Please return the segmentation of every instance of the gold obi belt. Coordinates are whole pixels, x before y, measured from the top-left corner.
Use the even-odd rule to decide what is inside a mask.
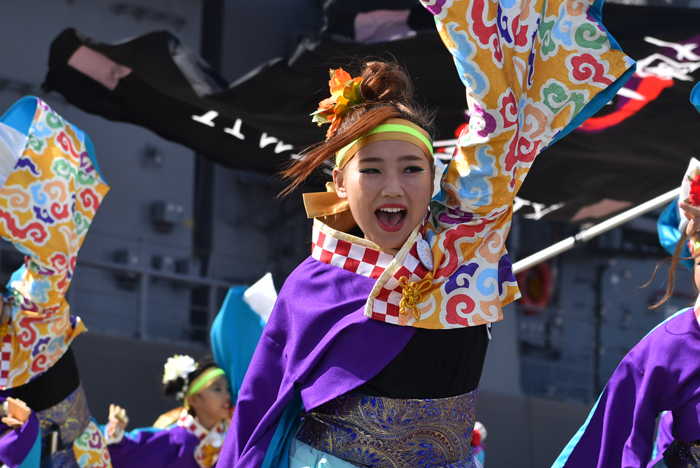
[[[41,429],[42,449],[42,458],[45,462],[49,458],[51,467],[78,467],[73,450],[73,443],[87,427],[91,420],[91,415],[83,388],[81,383],[69,396],[59,403],[47,409],[37,413]]]
[[[691,468],[700,467],[700,441],[696,441],[691,443],[681,442],[676,439],[671,444],[667,450],[664,453],[663,459],[665,464],[664,466],[668,468]]]
[[[367,396],[357,393],[348,393],[324,404],[305,414],[296,438],[311,447],[349,462],[357,466],[394,467],[420,466],[425,467],[472,468],[476,466],[471,450],[471,443],[474,426],[477,390],[455,397],[436,399],[397,399]]]

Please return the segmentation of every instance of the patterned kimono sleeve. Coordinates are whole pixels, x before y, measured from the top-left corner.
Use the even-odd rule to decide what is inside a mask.
[[[0,388],[21,385],[46,370],[61,357],[74,337],[85,329],[78,317],[71,317],[65,295],[72,278],[78,251],[95,214],[109,188],[102,179],[97,166],[91,141],[86,134],[63,119],[38,98],[28,97],[17,102],[0,120],[0,236],[9,241],[25,256],[25,263],[12,277],[8,286],[13,295],[10,314],[4,314],[0,333],[4,345],[11,348],[12,357],[9,375],[0,375]]]
[[[495,223],[500,227],[510,219],[513,201],[536,156],[547,146],[573,129],[609,101],[633,72],[634,64],[619,48],[600,22],[601,0],[572,2],[560,0],[421,0],[425,7],[434,15],[441,38],[453,56],[459,75],[465,86],[470,122],[460,136],[454,157],[442,180],[442,192],[433,205],[436,223],[447,229],[457,223],[467,223],[477,227]],[[483,230],[482,239],[492,229]]]

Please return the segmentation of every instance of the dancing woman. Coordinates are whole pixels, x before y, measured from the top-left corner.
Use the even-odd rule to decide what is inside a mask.
[[[394,63],[367,62],[356,79],[339,70],[331,71],[331,98],[323,101],[313,120],[330,124],[326,140],[308,151],[283,173],[295,188],[331,157],[334,161],[333,180],[326,193],[305,195],[305,205],[314,222],[311,256],[290,275],[281,291],[241,389],[234,418],[219,461],[219,466],[432,466],[469,467],[475,464],[471,449],[477,390],[490,333],[488,326],[502,318],[501,308],[519,296],[504,243],[510,226],[514,198],[537,154],[606,104],[631,71],[632,65],[600,24],[600,3],[536,1],[524,2],[426,1],[467,89],[467,102],[472,118],[440,183],[440,192],[432,199],[434,166],[430,115],[414,102],[411,81]]]
[[[212,326],[210,340],[215,361],[207,357],[196,364],[190,356],[176,356],[169,358],[165,365],[163,378],[164,392],[167,396],[175,397],[184,406],[161,415],[152,428],[137,429],[124,434],[128,419],[124,410],[111,404],[109,422],[104,429],[114,468],[162,467],[209,468],[216,464],[231,417],[240,386],[270,311],[268,304],[277,296],[269,274],[249,288],[239,286],[231,288]]]
[[[700,351],[700,296],[694,306],[677,312],[653,329],[624,357],[614,372],[583,425],[558,457],[552,468],[597,467],[637,467],[652,466],[674,468],[700,467],[700,367],[696,361]],[[700,226],[700,163],[693,161],[687,175],[694,181],[683,178],[681,202],[668,207],[660,216],[659,233],[661,244],[668,250],[673,246],[673,257],[666,296],[656,306],[663,304],[672,295],[676,265],[681,262],[693,271],[696,288],[700,289],[700,244],[697,240]],[[661,419],[662,451],[653,461],[655,428],[657,419],[663,411],[669,412]],[[690,99],[700,112],[700,87],[696,86]],[[678,221],[684,216],[690,220],[684,233]],[[668,437],[669,427],[672,437]]]
[[[149,467],[172,468],[210,468],[216,464],[230,420],[233,407],[228,383],[224,370],[216,366],[212,358],[196,362],[190,356],[176,355],[166,361],[163,378],[164,394],[174,397],[185,406],[175,413],[171,412],[164,414],[154,428],[139,429],[123,434],[128,420],[122,409],[114,406],[110,409],[110,420],[105,429],[114,468]],[[164,421],[168,414],[172,416],[170,421]]]

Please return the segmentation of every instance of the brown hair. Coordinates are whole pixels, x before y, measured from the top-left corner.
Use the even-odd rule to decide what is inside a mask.
[[[668,282],[664,296],[658,301],[649,307],[652,310],[657,308],[664,304],[672,297],[675,285],[676,277],[676,268],[679,262],[685,260],[692,259],[692,257],[681,257],[684,245],[686,245],[688,238],[687,234],[683,233],[680,239],[677,243],[673,256],[660,261],[657,265],[650,280],[644,285],[641,287],[646,287],[652,283],[656,276],[660,266],[665,263],[671,262]]]
[[[346,145],[364,135],[378,125],[392,118],[401,118],[412,122],[426,130],[433,137],[433,113],[415,101],[412,82],[404,69],[394,62],[370,61],[364,63],[360,75],[363,79],[361,87],[362,103],[347,110],[342,116],[342,120],[335,134],[325,141],[311,146],[301,153],[301,158],[294,160],[280,174],[283,179],[287,180],[291,183],[281,192],[281,196],[287,195],[301,184],[320,166]]]

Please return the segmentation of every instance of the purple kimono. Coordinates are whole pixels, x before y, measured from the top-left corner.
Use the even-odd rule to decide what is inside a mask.
[[[276,304],[254,356],[239,396],[232,423],[220,455],[218,468],[236,466],[261,466],[287,406],[295,398],[295,388],[299,390],[305,409],[310,410],[367,382],[397,356],[416,331],[413,327],[401,327],[370,319],[363,314],[365,303],[376,280],[308,258],[289,277],[281,290]]]
[[[126,434],[120,442],[109,446],[109,450],[113,468],[200,468],[193,456],[195,449],[201,440],[182,426],[174,426],[167,429],[145,430],[139,430]]]
[[[672,434],[673,420],[671,412],[664,412],[660,419],[658,424],[656,441],[654,449],[654,459],[648,464],[648,468],[651,468],[663,458],[664,453],[670,446],[674,439]]]
[[[700,439],[700,366],[697,361],[700,354],[700,326],[693,309],[687,309],[677,313],[656,327],[627,354],[613,374],[586,421],[554,463],[553,468],[598,467],[646,467],[652,457],[656,419],[661,411],[671,411],[673,419],[672,437],[682,442],[693,442]]]
[[[3,463],[10,468],[17,468],[21,466],[34,466],[38,467],[41,453],[40,429],[38,419],[35,412],[32,411],[28,420],[20,427],[16,429],[11,429],[5,424],[0,422],[0,464]],[[5,398],[0,398],[0,404],[5,402]]]

